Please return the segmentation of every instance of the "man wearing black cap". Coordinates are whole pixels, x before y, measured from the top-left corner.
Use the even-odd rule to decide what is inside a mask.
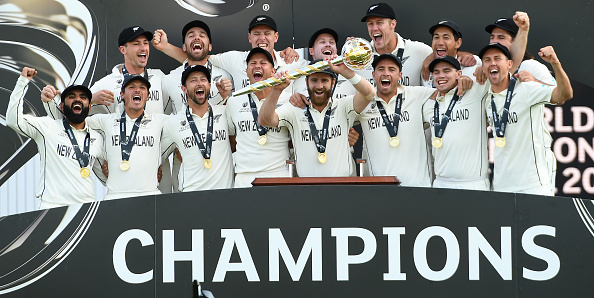
[[[348,141],[348,130],[352,126],[356,114],[362,111],[375,94],[373,87],[370,83],[341,63],[337,65],[330,64],[330,69],[315,72],[309,75],[306,80],[311,106],[306,106],[305,111],[301,108],[286,104],[275,110],[277,101],[283,90],[290,84],[288,79],[282,84],[275,86],[262,106],[259,116],[259,123],[264,126],[275,127],[287,127],[290,133],[295,150],[296,166],[297,172],[300,177],[339,177],[350,176],[352,172],[351,156]],[[354,96],[345,98],[341,100],[332,100],[331,91],[336,81],[336,75],[333,71],[345,77],[359,91]],[[277,73],[275,77],[280,78],[287,73]],[[329,60],[335,57],[329,57],[325,60]],[[312,64],[318,62],[313,60]]]
[[[273,89],[269,88],[264,90],[232,98],[228,101],[226,109],[230,136],[234,136],[236,143],[236,150],[234,155],[236,176],[234,187],[238,188],[251,187],[251,182],[257,177],[290,177],[286,162],[289,157],[289,135],[286,127],[276,128],[261,127],[258,123],[258,114],[266,98]],[[269,52],[259,47],[255,47],[249,53],[246,60],[247,64],[246,72],[251,84],[263,81],[273,76],[275,72],[273,59]]]
[[[564,71],[552,47],[548,46],[540,49],[539,56],[552,65],[557,81],[557,87],[550,86],[535,82],[518,82],[510,74],[517,68],[511,60],[511,55],[508,48],[499,43],[492,43],[482,49],[479,54],[483,64],[483,71],[488,78],[489,82],[486,104],[487,115],[495,138],[493,190],[498,191],[535,194],[542,195],[554,195],[556,167],[556,161],[551,148],[552,139],[544,120],[544,104],[560,104],[572,98],[573,92],[568,76]]]
[[[188,99],[188,105],[184,111],[169,117],[164,124],[162,141],[163,151],[167,151],[168,146],[176,146],[179,150],[183,159],[182,167],[179,173],[179,190],[183,192],[191,191],[230,188],[233,186],[233,164],[225,109],[224,105],[210,105],[209,98],[211,83],[211,74],[207,67],[200,65],[191,65],[183,71],[181,78],[182,88]],[[225,90],[218,86],[220,93],[227,97],[232,88]]]
[[[458,81],[464,78],[471,81],[469,77],[464,77],[459,61],[454,57],[446,55],[435,59],[428,66],[431,72],[437,93],[436,100],[429,100],[423,106],[424,122],[430,124],[431,138],[435,177],[432,187],[441,188],[480,190],[487,191],[491,190],[488,171],[487,122],[485,112],[485,96],[487,89],[485,85],[473,84],[471,89],[467,90],[461,95],[457,87]]]
[[[377,54],[391,53],[397,57],[403,62],[401,84],[407,86],[421,86],[421,70],[423,62],[432,52],[431,48],[425,44],[420,42],[402,38],[399,34],[395,32],[396,22],[394,10],[387,3],[378,3],[370,6],[361,21],[367,24],[368,33]],[[370,70],[360,72],[366,79],[371,80],[373,76]]]
[[[37,73],[35,69],[24,67],[10,98],[6,114],[7,125],[23,136],[33,139],[37,144],[41,161],[41,175],[36,192],[36,196],[41,199],[40,209],[44,209],[95,201],[93,180],[90,176],[90,171],[96,159],[102,157],[103,139],[101,135],[87,126],[85,119],[90,109],[90,99],[92,95],[89,89],[81,85],[71,85],[62,92],[60,107],[64,112],[64,118],[55,120],[49,117],[37,117],[23,114],[23,100],[28,88],[28,84]]]
[[[429,32],[432,37],[431,47],[433,52],[425,60],[424,64],[427,63],[427,65],[439,57],[449,56],[458,58],[458,51],[462,44],[462,34],[457,24],[451,20],[444,19],[429,28]],[[477,65],[480,65],[480,59],[476,55],[471,55],[475,60],[472,66],[467,66],[461,65],[462,74],[474,80],[474,73]],[[427,87],[434,87],[433,80],[432,81],[431,71],[428,72],[427,79],[423,78],[423,85]]]

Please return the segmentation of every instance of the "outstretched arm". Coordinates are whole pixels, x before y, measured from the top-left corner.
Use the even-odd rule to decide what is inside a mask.
[[[557,85],[553,91],[550,102],[556,104],[562,104],[567,101],[573,98],[573,90],[569,79],[567,75],[563,69],[559,60],[552,46],[548,46],[540,49],[539,55],[542,59],[551,64],[553,68],[557,82]]]
[[[369,103],[374,98],[376,93],[373,87],[370,82],[363,78],[352,70],[347,67],[342,63],[334,65],[330,62],[331,58],[326,58],[330,65],[330,69],[346,78],[355,88],[358,91],[355,95],[353,99],[353,105],[356,113],[361,113]]]
[[[279,124],[279,119],[278,115],[275,110],[279,98],[283,90],[290,85],[290,81],[287,77],[288,72],[286,70],[284,73],[280,72],[275,73],[274,76],[280,80],[284,75],[285,78],[283,83],[272,87],[272,89],[262,106],[258,116],[258,121],[260,125],[267,127],[277,127]]]
[[[182,49],[175,46],[169,43],[167,38],[167,34],[161,29],[156,29],[152,41],[153,46],[158,50],[162,52],[181,63],[182,63],[187,59],[187,55]]]
[[[510,52],[512,56],[513,64],[511,71],[512,74],[518,69],[523,59],[527,44],[529,27],[530,27],[529,17],[528,17],[527,13],[518,11],[513,17],[514,21],[519,28],[518,32],[510,48]]]

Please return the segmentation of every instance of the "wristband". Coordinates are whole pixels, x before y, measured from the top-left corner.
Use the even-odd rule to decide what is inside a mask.
[[[361,78],[361,76],[357,74],[356,74],[351,78],[347,80],[353,85],[355,85],[360,82]]]

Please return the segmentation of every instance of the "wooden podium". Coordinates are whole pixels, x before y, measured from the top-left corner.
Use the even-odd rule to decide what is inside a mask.
[[[293,185],[382,185],[391,184],[400,185],[401,182],[394,176],[371,176],[369,177],[303,177],[281,178],[256,178],[252,183],[253,186],[270,186]]]

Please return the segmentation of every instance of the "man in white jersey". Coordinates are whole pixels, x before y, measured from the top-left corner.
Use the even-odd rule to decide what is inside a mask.
[[[290,71],[307,65],[307,61],[299,57],[293,49],[288,48],[281,52],[274,50],[274,46],[277,41],[279,35],[275,21],[270,16],[262,15],[258,15],[250,22],[248,30],[248,40],[251,44],[252,48],[259,47],[269,51],[274,61],[274,68],[278,71]],[[222,53],[209,56],[209,60],[213,65],[221,68],[229,72],[233,78],[234,88],[236,91],[249,85],[249,80],[246,74],[246,70],[247,66],[244,62],[249,52],[245,51],[229,51]],[[153,42],[154,46],[168,55],[181,62],[186,59],[185,53],[178,48],[168,43],[166,36],[162,30],[157,30]],[[291,88],[284,92],[290,95],[293,88]]]
[[[330,64],[330,69],[345,77],[359,91],[352,97],[348,97],[337,101],[331,99],[331,91],[337,77],[331,70],[325,70],[313,73],[308,76],[306,82],[308,87],[311,106],[306,106],[305,110],[292,105],[286,104],[275,110],[278,99],[282,92],[289,84],[288,78],[284,83],[274,87],[260,110],[259,121],[261,125],[269,127],[287,127],[291,135],[295,153],[297,174],[301,177],[340,177],[349,176],[352,171],[352,166],[348,140],[348,131],[354,121],[355,115],[363,110],[375,94],[373,87],[370,83],[341,63],[337,66]],[[284,74],[276,74],[277,78]],[[329,60],[334,57],[325,59]]]
[[[167,148],[174,145],[178,148],[182,156],[183,160],[179,175],[179,190],[183,192],[191,191],[230,188],[233,186],[233,165],[225,109],[224,105],[209,105],[209,98],[211,83],[210,71],[204,65],[191,65],[182,72],[181,80],[183,89],[188,99],[188,107],[182,112],[168,118],[164,124],[162,146],[164,151],[168,151]],[[219,92],[226,98],[231,91],[230,85],[225,91],[219,87]]]
[[[485,85],[473,84],[471,89],[460,95],[457,88],[458,81],[463,75],[459,61],[454,57],[445,55],[435,59],[430,63],[429,67],[437,93],[436,100],[429,100],[423,106],[424,122],[431,124],[432,140],[432,153],[434,160],[435,179],[432,187],[441,188],[464,189],[489,191],[491,189],[488,175],[487,124],[485,112],[484,100],[487,89]]]
[[[432,54],[425,59],[424,64],[428,65],[437,58],[447,56],[458,58],[458,51],[462,44],[462,34],[457,24],[450,20],[444,19],[429,28],[429,32],[432,37],[432,41],[431,46],[432,50]],[[466,76],[474,80],[474,73],[477,65],[481,64],[479,57],[474,55],[469,55],[475,59],[475,62],[472,66],[467,66],[461,65],[462,75]],[[423,82],[423,86],[430,87],[435,87],[431,74],[429,70],[427,77],[423,76],[422,80]]]
[[[553,86],[557,85],[555,78],[551,74],[548,68],[543,64],[535,59],[527,51],[525,54],[519,67],[518,72],[515,76],[524,81],[536,81],[542,84]],[[498,42],[508,48],[513,54],[514,52],[511,48],[511,46],[517,38],[519,28],[512,18],[503,18],[485,27],[485,31],[490,34],[490,43]],[[480,84],[487,80],[487,78],[484,74],[483,70],[479,67],[476,71],[477,80]]]
[[[182,38],[183,42],[182,49],[186,54],[188,60],[165,76],[165,80],[169,94],[170,99],[172,102],[174,112],[185,112],[187,105],[187,100],[186,95],[182,89],[181,75],[185,68],[192,65],[202,65],[206,67],[210,70],[212,80],[211,84],[217,84],[223,77],[231,81],[221,81],[232,85],[232,77],[228,72],[218,67],[214,66],[207,59],[210,51],[212,50],[212,43],[211,31],[207,24],[199,20],[195,20],[186,24],[182,30]],[[212,88],[209,101],[211,105],[225,104],[226,99],[219,95],[217,88]]]
[[[239,188],[250,187],[253,180],[259,177],[291,177],[285,162],[289,157],[289,134],[286,127],[264,127],[258,124],[258,114],[266,98],[273,89],[267,88],[261,91],[230,98],[227,103],[226,111],[230,135],[235,137],[236,144],[235,159],[235,171],[236,175],[234,187]],[[272,76],[275,72],[273,59],[269,52],[259,47],[254,47],[247,56],[247,73],[251,84],[265,80]]]
[[[535,82],[517,82],[510,72],[513,66],[510,53],[506,47],[499,43],[492,43],[482,49],[479,54],[483,64],[483,71],[488,76],[489,82],[486,106],[487,115],[495,137],[495,151],[493,189],[497,191],[536,194],[541,195],[553,195],[555,186],[556,162],[554,155],[551,149],[551,138],[544,121],[544,104],[561,104],[573,97],[573,92],[568,76],[564,71],[552,47],[545,47],[540,50],[539,56],[552,65],[557,81],[557,87],[550,86]]]
[[[34,140],[38,147],[41,167],[41,175],[35,195],[41,199],[40,209],[44,209],[94,201],[94,184],[89,172],[96,159],[102,156],[103,140],[100,134],[87,126],[85,119],[90,109],[90,99],[92,95],[89,89],[81,85],[71,85],[62,92],[60,107],[64,112],[64,118],[55,120],[49,117],[37,117],[23,114],[24,98],[28,88],[28,84],[37,73],[35,69],[24,67],[11,95],[6,114],[6,124],[20,134]]]

